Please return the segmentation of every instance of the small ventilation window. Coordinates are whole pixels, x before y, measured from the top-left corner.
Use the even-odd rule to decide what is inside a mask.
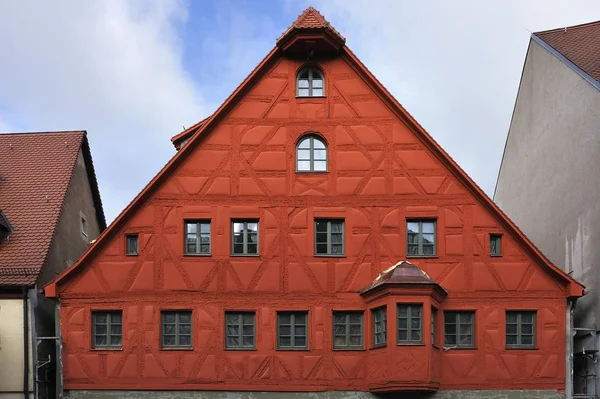
[[[130,234],[126,235],[126,255],[133,256],[138,255],[139,247],[139,239],[137,234]]]
[[[323,75],[318,69],[314,68],[305,68],[300,71],[297,77],[297,97],[320,97],[324,96],[324,80]]]
[[[12,231],[12,227],[8,221],[8,220],[2,211],[0,211],[0,244],[2,243],[6,236],[7,237]]]
[[[500,256],[502,255],[501,246],[501,240],[502,236],[498,234],[491,234],[490,237],[490,255],[493,256]]]

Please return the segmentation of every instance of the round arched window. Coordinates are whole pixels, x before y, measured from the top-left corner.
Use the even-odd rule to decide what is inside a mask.
[[[318,69],[314,68],[306,68],[301,70],[298,74],[297,79],[297,97],[319,97],[324,96],[324,81],[323,74]]]
[[[323,172],[327,171],[327,149],[324,141],[319,137],[315,135],[307,135],[298,142],[297,149],[297,171],[316,172]]]

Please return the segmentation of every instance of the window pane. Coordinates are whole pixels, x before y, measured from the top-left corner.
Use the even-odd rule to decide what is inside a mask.
[[[532,324],[533,322],[533,313],[531,312],[525,312],[521,313],[521,319],[522,323]]]
[[[341,244],[334,244],[330,246],[332,247],[331,248],[332,254],[338,255],[342,255],[343,253],[343,248]]]
[[[422,319],[413,317],[411,320],[411,328],[414,329],[420,329],[421,325],[421,320]]]
[[[525,324],[521,326],[521,333],[524,334],[533,334],[533,326],[529,324]]]
[[[247,254],[257,254],[258,252],[257,244],[248,244],[247,248],[248,248]]]
[[[312,96],[323,96],[323,90],[321,89],[313,89],[312,94]]]
[[[250,222],[252,223],[247,223],[247,230],[250,232],[257,232],[258,230],[258,223],[254,222]]]
[[[235,335],[235,336],[239,335],[239,326],[235,325],[229,325],[227,328],[227,334],[230,335]]]
[[[183,312],[179,314],[180,323],[191,323],[191,313],[189,312]]]
[[[175,334],[176,330],[176,328],[174,324],[164,324],[163,329],[164,334]]]
[[[326,233],[327,231],[327,223],[326,221],[318,220],[315,223],[317,233],[318,232]]]
[[[471,345],[472,343],[472,336],[468,335],[464,336],[461,336],[460,343],[462,345]]]
[[[279,315],[279,323],[282,324],[290,324],[291,318],[290,314],[288,313],[283,313]]]
[[[306,314],[300,314],[296,313],[295,316],[295,324],[306,324]]]
[[[200,246],[200,253],[210,253],[210,246],[208,245],[204,245],[204,244]]]
[[[310,142],[311,141],[310,137],[308,137],[304,139],[299,143],[298,148],[310,149]]]
[[[434,247],[431,245],[423,245],[423,255],[434,255]]]
[[[418,244],[419,242],[419,235],[415,233],[408,233],[407,238],[409,244]]]
[[[298,87],[301,88],[307,88],[309,87],[309,83],[308,79],[299,79],[298,82]]]
[[[229,324],[237,324],[239,319],[239,314],[235,313],[226,313],[226,323]]]
[[[308,97],[309,95],[309,89],[301,88],[300,90],[299,88],[298,95],[301,97]]]
[[[239,338],[236,336],[228,336],[227,339],[227,346],[230,347],[235,347],[239,346]]]
[[[398,316],[401,317],[407,317],[408,313],[408,307],[404,305],[400,305],[399,307],[398,305]]]
[[[415,305],[411,306],[411,316],[416,317],[420,317],[421,315],[421,306],[413,306]]]
[[[445,314],[445,323],[449,324],[452,323],[452,324],[456,323],[456,313],[452,312],[449,312]]]
[[[405,330],[399,330],[398,333],[398,340],[401,341],[407,341],[408,339],[408,332]]]
[[[422,232],[425,233],[434,233],[434,223],[432,222],[423,222],[422,225]]]
[[[316,253],[319,254],[327,254],[327,245],[325,244],[317,244],[316,249]]]
[[[351,336],[350,339],[350,345],[355,346],[359,346],[361,345],[362,337],[360,336]]]
[[[310,150],[306,149],[299,149],[298,152],[297,156],[298,160],[310,160]]]
[[[306,337],[304,336],[296,336],[295,339],[295,346],[302,347],[306,346]]]
[[[326,147],[324,143],[320,140],[316,138],[313,138],[313,148],[316,149],[325,149]]]
[[[407,225],[407,232],[418,233],[419,229],[419,224],[415,222],[408,222]]]
[[[313,88],[322,88],[323,86],[323,81],[320,79],[315,79],[314,76],[312,82]]]
[[[509,334],[517,334],[517,325],[515,324],[507,324],[506,329],[506,333]]]
[[[234,244],[233,249],[233,253],[236,254],[243,254],[243,244]]]
[[[168,335],[170,336],[164,335],[163,336],[163,342],[165,346],[174,346],[176,343],[175,336],[173,335]]]
[[[307,171],[311,170],[310,163],[310,161],[298,161],[297,166],[298,170],[303,171]]]
[[[105,323],[106,323],[107,319],[107,314],[105,313],[98,313],[96,314],[95,315],[95,320],[96,324]]]
[[[106,335],[107,333],[107,325],[96,325],[96,334],[99,335]]]
[[[426,244],[432,244],[435,242],[434,235],[435,234],[431,234],[427,233],[422,235],[423,239],[423,243]]]
[[[244,230],[244,223],[233,223],[233,231],[239,233],[243,232]]]
[[[191,346],[191,335],[182,335],[179,340],[179,344],[183,346]]]
[[[180,334],[189,335],[191,334],[191,325],[181,325],[179,329],[179,332]]]
[[[517,335],[508,335],[507,333],[506,338],[507,345],[517,345]]]
[[[251,325],[247,325],[243,326],[242,334],[248,336],[254,334],[254,327]]]
[[[280,335],[284,335],[287,336],[287,335],[291,335],[291,326],[287,325],[282,325],[279,327],[279,331]]]
[[[421,331],[419,330],[415,330],[411,331],[411,340],[414,341],[420,341],[421,339]]]
[[[290,337],[280,336],[279,343],[280,346],[291,346],[291,339]]]
[[[361,323],[362,319],[362,315],[358,313],[350,313],[350,323]]]
[[[346,341],[344,336],[336,336],[334,340],[334,346],[344,346],[346,345]]]
[[[327,169],[327,165],[326,161],[322,161],[316,160],[318,161],[314,161],[314,170],[317,171],[326,171]]]
[[[341,222],[331,222],[331,232],[332,234],[339,233],[341,234],[343,231],[343,223]]]
[[[200,232],[203,233],[210,233],[210,224],[208,223],[203,223],[199,226],[201,227]]]
[[[359,325],[351,325],[350,328],[350,334],[361,334],[362,330],[361,326]]]
[[[456,345],[456,337],[457,336],[448,334],[446,335],[445,336],[445,345]]]
[[[461,324],[460,327],[460,333],[461,335],[470,334],[471,332],[471,325],[467,325]]]
[[[95,345],[99,346],[103,346],[107,345],[107,339],[106,335],[96,335],[95,338]]]
[[[122,319],[122,314],[119,312],[112,312],[111,315],[111,323],[113,324],[117,324],[121,323]]]
[[[533,336],[531,335],[525,335],[521,337],[521,341],[522,345],[533,345]]]
[[[110,345],[114,346],[118,346],[122,345],[122,336],[120,335],[111,335],[110,341],[111,339]]]
[[[242,316],[244,325],[245,324],[249,324],[253,325],[255,317],[254,314],[250,313],[243,313]]]
[[[254,346],[254,337],[252,336],[244,336],[243,339],[243,343],[242,341],[243,346],[247,347],[251,347]]]
[[[456,325],[454,324],[446,324],[445,326],[445,330],[446,334],[456,334]]]
[[[197,224],[195,223],[186,223],[186,227],[187,233],[196,234],[197,230]]]
[[[122,333],[122,325],[120,324],[112,324],[110,328],[111,335],[121,335]]]

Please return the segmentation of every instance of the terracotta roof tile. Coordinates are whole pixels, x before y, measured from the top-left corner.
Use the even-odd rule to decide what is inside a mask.
[[[36,281],[49,249],[54,232],[85,132],[69,132],[0,134],[0,208],[14,230],[0,245],[0,286],[13,285],[33,285]]]
[[[370,284],[363,288],[360,292],[365,293],[385,284],[396,284],[400,285],[407,284],[415,284],[438,285],[435,281],[431,279],[427,273],[415,265],[407,261],[400,261],[400,262],[381,272]]]
[[[345,43],[345,38],[328,22],[320,12],[311,6],[302,12],[292,24],[277,40],[278,42],[289,34],[292,30],[297,30],[327,29]]]
[[[546,31],[534,33],[534,35],[541,39],[594,79],[600,82],[600,21],[596,21],[591,23]]]

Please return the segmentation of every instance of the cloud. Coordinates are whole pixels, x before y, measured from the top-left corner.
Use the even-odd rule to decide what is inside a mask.
[[[403,105],[486,192],[492,195],[516,96],[531,31],[552,29],[600,19],[600,1],[533,0],[529,1],[513,0],[484,1],[478,0],[444,1],[380,0],[376,2],[365,0],[317,0],[315,6],[347,39],[347,44]]]
[[[181,131],[182,125],[189,126],[206,116],[210,109],[197,90],[191,77],[182,64],[183,45],[178,32],[187,19],[186,4],[181,2],[111,1],[72,1],[50,2],[0,2],[0,114],[0,122],[33,131],[87,129],[107,217],[111,221],[155,174],[174,153],[168,138]]]

